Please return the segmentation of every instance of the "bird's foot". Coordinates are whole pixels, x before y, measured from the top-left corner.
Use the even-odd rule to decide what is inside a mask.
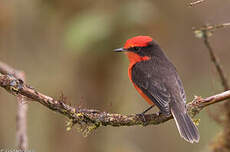
[[[146,126],[148,124],[146,118],[145,119],[145,114],[143,113],[139,113],[141,114],[136,114],[141,120],[143,124],[141,125]]]
[[[171,116],[171,113],[166,111],[160,111],[156,113],[158,116],[163,115],[167,117]]]

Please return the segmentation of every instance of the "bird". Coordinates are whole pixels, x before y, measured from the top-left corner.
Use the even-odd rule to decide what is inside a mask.
[[[186,96],[182,81],[177,72],[176,68],[166,55],[163,50],[156,41],[149,36],[144,36],[140,35],[131,38],[126,41],[124,47],[113,50],[116,52],[125,52],[129,60],[128,75],[130,80],[136,89],[139,93],[151,106],[142,113],[143,115],[153,107],[156,105],[159,109],[159,113],[167,115],[171,115],[172,114],[179,132],[180,136],[188,142],[193,143],[198,143],[200,138],[199,132],[197,126],[193,122],[187,112],[186,105]]]

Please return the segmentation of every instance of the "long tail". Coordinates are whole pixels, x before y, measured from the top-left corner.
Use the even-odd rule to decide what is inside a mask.
[[[197,128],[187,113],[185,112],[178,111],[178,108],[174,107],[174,108],[172,107],[171,111],[175,121],[181,137],[185,139],[187,141],[191,143],[195,143],[194,142],[198,143],[199,141],[200,135],[199,137],[199,132]]]

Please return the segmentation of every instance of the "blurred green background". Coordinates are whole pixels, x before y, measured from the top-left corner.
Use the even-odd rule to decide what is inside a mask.
[[[113,49],[121,47],[129,37],[140,35],[149,35],[159,42],[166,53],[176,66],[184,84],[188,100],[192,99],[194,95],[208,96],[221,91],[218,76],[209,59],[208,53],[201,39],[195,38],[191,27],[198,27],[208,23],[223,23],[229,21],[230,1],[225,0],[219,1],[209,0],[193,8],[188,7],[189,1],[175,0],[171,1],[153,0],[100,0],[94,1],[88,0],[0,0],[0,60],[18,69],[23,70],[26,74],[27,83],[50,96],[58,98],[62,91],[72,105],[87,108],[94,108],[106,111],[127,114],[142,112],[148,105],[138,94],[129,81],[127,74],[128,60],[124,55],[112,52]],[[157,151],[164,152],[168,151],[187,152],[207,151],[209,143],[221,128],[208,115],[206,110],[202,111],[198,116],[201,120],[199,127],[201,138],[199,144],[189,144],[180,137],[173,120],[160,125],[144,127],[105,127],[97,130],[85,139],[75,128],[67,132],[65,126],[66,118],[34,102],[28,102],[29,106],[28,115],[28,128],[29,148],[37,152],[70,152],[74,151],[89,152],[136,152]],[[15,97],[8,94],[5,90],[0,89],[0,148],[15,148],[15,133],[16,107]],[[229,39],[230,30],[224,29],[216,32],[210,41],[227,73],[230,76],[228,68],[230,51]],[[216,105],[208,107],[209,110],[215,109]]]

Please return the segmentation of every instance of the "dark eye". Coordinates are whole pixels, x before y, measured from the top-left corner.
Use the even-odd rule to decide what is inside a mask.
[[[137,47],[133,47],[134,52],[135,51],[139,51],[139,48]]]

